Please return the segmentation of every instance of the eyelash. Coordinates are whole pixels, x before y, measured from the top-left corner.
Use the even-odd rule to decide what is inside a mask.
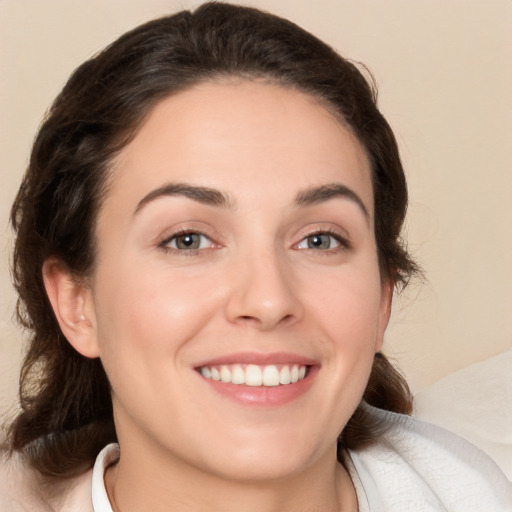
[[[324,250],[318,250],[318,252],[328,252],[328,253],[345,251],[350,249],[351,247],[350,243],[346,238],[342,236],[336,231],[329,229],[320,229],[308,234],[301,239],[295,246],[296,247],[310,238],[317,236],[326,235],[334,239],[338,245],[333,248],[328,248]],[[297,250],[307,250],[316,251],[315,248],[306,247]]]
[[[199,251],[210,248],[215,245],[209,236],[202,232],[197,230],[183,229],[168,236],[159,242],[158,247],[165,251],[166,253],[173,252],[179,253],[182,255],[191,255],[196,253]],[[201,247],[190,249],[181,249],[177,247],[170,247],[169,244],[171,244],[173,240],[186,236],[187,235],[196,235],[200,237],[206,238],[210,243],[208,247]]]
[[[209,236],[202,232],[197,230],[183,229],[166,237],[158,243],[158,247],[165,251],[167,253],[172,252],[179,253],[182,255],[193,255],[200,251],[211,248],[215,245]],[[292,247],[298,250],[306,250],[318,252],[324,252],[328,253],[339,252],[349,250],[351,246],[347,239],[334,230],[326,229],[321,229],[306,235],[297,243]],[[201,247],[190,249],[186,249],[168,246],[175,240],[186,235],[194,235],[205,238],[210,242],[209,247]],[[335,240],[338,245],[333,248],[330,247],[323,250],[312,247],[307,247],[299,248],[298,246],[312,237],[326,235]]]

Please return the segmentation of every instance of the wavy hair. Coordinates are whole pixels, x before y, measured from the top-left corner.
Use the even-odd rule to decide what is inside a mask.
[[[20,376],[20,412],[9,427],[9,449],[24,452],[31,465],[45,475],[69,477],[91,466],[101,447],[116,440],[109,382],[99,359],[87,359],[76,352],[62,334],[47,297],[42,277],[42,265],[48,257],[57,257],[77,279],[89,276],[95,265],[95,220],[107,188],[110,162],[131,139],[152,108],[162,99],[201,82],[227,76],[261,79],[306,93],[329,107],[353,131],[367,152],[371,165],[375,213],[375,232],[381,276],[400,288],[418,270],[399,237],[407,209],[407,187],[394,134],[377,107],[377,93],[372,79],[367,81],[356,65],[292,22],[255,9],[216,2],[148,22],[127,33],[76,69],[51,107],[35,139],[28,168],[12,208],[11,220],[16,236],[13,258],[13,279],[19,296],[17,312],[20,323],[29,330],[31,336]],[[412,400],[406,382],[381,353],[377,354],[363,400],[375,406],[401,413],[410,413]],[[340,452],[367,444],[378,436],[383,426],[372,423],[360,406],[340,435]]]

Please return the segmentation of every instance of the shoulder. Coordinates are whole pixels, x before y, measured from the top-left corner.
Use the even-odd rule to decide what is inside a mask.
[[[5,452],[0,452],[0,512],[93,512],[91,497],[91,470],[76,477],[55,483],[50,483],[46,481],[34,470],[28,465],[21,454],[17,453],[9,455]]]
[[[490,458],[469,442],[437,426],[405,416],[368,407],[371,414],[378,416],[390,426],[377,443],[366,448],[349,453],[369,503],[370,510],[401,512],[426,511],[478,512],[487,510],[497,512],[512,510],[512,485],[498,467]]]

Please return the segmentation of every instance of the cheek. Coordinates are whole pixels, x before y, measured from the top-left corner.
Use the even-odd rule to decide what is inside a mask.
[[[314,280],[308,280],[304,287],[304,297],[307,302],[306,309],[314,314],[318,324],[324,328],[329,334],[329,338],[340,344],[348,346],[354,345],[355,348],[363,349],[365,344],[373,342],[378,334],[378,329],[381,312],[381,291],[379,275],[375,265],[368,265],[357,271],[347,267],[338,272],[328,274],[323,277],[317,274]]]
[[[311,312],[310,319],[320,338],[326,351],[331,354],[327,362],[336,380],[332,382],[332,386],[349,401],[352,397],[357,402],[366,385],[373,361],[374,355],[380,346],[382,334],[380,329],[381,321],[381,288],[376,265],[368,265],[363,272],[353,272],[349,269],[322,281],[317,279],[315,287],[311,287],[309,293],[305,295],[308,301],[307,309]]]
[[[322,381],[321,398],[315,402],[313,416],[317,418],[327,418],[323,428],[327,440],[335,438],[344,427],[359,403],[367,384],[379,339],[380,287],[375,285],[375,272],[370,265],[365,273],[353,273],[348,269],[335,275],[331,274],[330,279],[316,279],[316,286],[312,286],[307,295],[310,327],[309,332],[322,343],[323,351],[327,355],[322,362],[327,379]]]
[[[160,272],[155,269],[136,272],[127,272],[120,268],[115,272],[111,272],[96,289],[95,299],[97,322],[97,328],[102,360],[106,366],[113,366],[114,372],[117,366],[137,367],[141,368],[145,363],[163,358],[179,358],[180,348],[201,331],[218,309],[217,301],[211,287],[201,279],[197,279],[169,272]]]

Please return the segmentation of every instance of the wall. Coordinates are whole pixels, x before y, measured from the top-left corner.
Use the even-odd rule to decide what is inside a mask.
[[[287,16],[330,43],[346,56],[368,64],[380,86],[380,106],[398,135],[410,185],[411,201],[406,233],[411,251],[425,268],[428,282],[411,286],[407,293],[395,301],[393,319],[387,335],[386,351],[398,360],[417,391],[451,372],[497,353],[512,345],[510,322],[512,314],[512,159],[509,148],[512,133],[512,30],[512,1],[431,0],[427,2],[408,0],[325,0],[313,3],[308,0],[260,0],[247,3]],[[65,0],[0,0],[0,170],[0,409],[14,400],[23,333],[16,330],[12,322],[15,297],[11,290],[7,262],[11,242],[7,216],[28,158],[31,141],[44,112],[74,67],[129,28],[147,19],[200,2],[160,0]]]

